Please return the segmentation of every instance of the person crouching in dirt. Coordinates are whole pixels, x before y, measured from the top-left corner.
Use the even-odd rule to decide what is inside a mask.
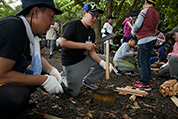
[[[0,35],[1,33],[0,42],[0,117],[4,119],[13,118],[17,116],[27,108],[31,93],[33,93],[39,86],[43,88],[50,93],[63,93],[63,89],[60,83],[62,80],[61,75],[56,68],[55,68],[48,63],[47,60],[40,56],[40,51],[39,38],[35,34],[42,33],[46,33],[50,26],[50,25],[54,24],[54,15],[63,13],[59,9],[55,8],[53,0],[22,0],[22,5],[23,9],[14,16],[9,16],[4,18],[0,20]],[[42,71],[48,74],[45,75],[41,75]]]
[[[168,60],[167,65],[158,72],[158,76],[165,78],[173,78],[178,80],[178,26],[174,27],[169,33],[168,31],[168,34],[172,34],[174,39],[176,40],[174,41],[176,41],[174,45],[173,50],[172,52],[168,54]]]
[[[133,37],[131,34],[128,38],[128,41],[123,43],[116,52],[113,59],[115,70],[114,68],[114,72],[118,75],[121,75],[122,71],[125,75],[135,76],[136,75],[133,71],[135,68],[136,60],[135,56],[137,55],[137,52],[134,52],[133,46],[134,48],[137,43],[137,37]]]
[[[140,80],[135,82],[134,87],[137,88],[138,88],[142,90],[149,91],[151,90],[150,80],[151,78],[150,59],[153,49],[154,46],[156,42],[156,39],[155,30],[159,20],[159,16],[157,12],[154,7],[156,3],[156,0],[142,0],[143,9],[139,14],[134,26],[131,32],[133,36],[136,35],[137,35],[138,41],[138,55],[137,59],[140,73]]]
[[[92,89],[96,89],[99,87],[93,84],[105,73],[105,55],[101,55],[96,53],[95,49],[96,45],[94,44],[95,40],[95,35],[94,30],[90,27],[94,25],[99,17],[99,13],[103,13],[103,11],[99,9],[97,5],[93,2],[89,3],[86,3],[83,8],[82,12],[83,18],[80,20],[74,20],[68,23],[64,32],[64,33],[60,42],[60,46],[62,47],[62,55],[61,53],[63,69],[68,83],[68,88],[69,88],[73,91],[70,91],[71,95],[74,96],[78,96],[80,92],[81,84],[83,84],[88,87]],[[86,75],[86,73],[91,69],[89,68],[93,67],[90,72]],[[112,68],[112,65],[110,62],[110,72]],[[84,53],[88,50],[88,54]]]

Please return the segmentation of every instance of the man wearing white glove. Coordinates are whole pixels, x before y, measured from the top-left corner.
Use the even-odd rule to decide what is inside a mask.
[[[40,49],[40,42],[39,37],[35,34],[45,34],[49,28],[50,25],[54,25],[54,18],[55,14],[59,15],[63,12],[56,8],[53,0],[22,0],[22,10],[14,16],[8,16],[0,20],[0,29],[1,27],[0,34],[5,37],[0,37],[0,99],[0,114],[2,119],[11,119],[15,118],[28,107],[30,96],[37,88],[42,86],[50,93],[64,93],[60,83],[60,76],[49,76],[41,75],[41,72],[48,73],[53,67],[41,56]],[[50,75],[54,75],[57,73],[53,73]],[[55,78],[58,77],[59,81]],[[56,70],[52,72],[57,72]]]
[[[59,72],[54,66],[49,72],[48,74],[52,75],[50,76],[55,76],[61,85],[62,80],[61,73],[59,73]]]
[[[63,77],[61,73],[59,73],[59,71],[54,67],[47,73],[51,75],[51,76],[55,76],[60,84],[63,83],[64,83],[65,86],[68,87],[68,83],[64,75]]]

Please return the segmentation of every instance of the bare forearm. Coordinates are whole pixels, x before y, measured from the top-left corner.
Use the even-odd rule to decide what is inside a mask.
[[[86,45],[86,43],[76,42],[71,41],[64,38],[62,38],[60,44],[61,47],[71,49],[85,49]]]
[[[41,85],[47,78],[47,76],[39,75],[31,75],[25,74],[18,72],[14,71],[10,71],[0,76],[0,83],[5,84],[18,84],[26,86],[34,86]]]
[[[49,73],[50,71],[53,67],[54,66],[50,65],[48,61],[43,57],[41,57],[42,64],[43,70],[45,73]]]
[[[90,57],[98,63],[102,60],[101,59],[97,54],[95,51],[96,50],[91,50],[93,51],[89,51],[89,53]]]

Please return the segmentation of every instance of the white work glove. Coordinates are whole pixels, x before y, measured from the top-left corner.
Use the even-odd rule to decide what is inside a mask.
[[[99,62],[99,65],[104,69],[106,69],[106,62],[102,60]],[[109,71],[111,72],[113,68],[112,64],[110,62],[109,64]]]
[[[49,73],[51,76],[55,76],[61,85],[62,80],[61,73],[59,73],[59,71],[57,69],[53,67]]]
[[[132,28],[131,33],[133,37],[137,35],[136,34],[133,30]]]
[[[65,76],[62,76],[62,81],[67,88],[68,86],[68,82]]]
[[[58,92],[63,93],[63,89],[61,85],[58,81],[56,77],[47,75],[44,75],[48,77],[47,80],[40,86],[43,86],[44,89],[51,94],[52,93],[60,93]]]
[[[167,63],[162,65],[160,68],[161,69],[162,69],[168,65],[168,61]]]

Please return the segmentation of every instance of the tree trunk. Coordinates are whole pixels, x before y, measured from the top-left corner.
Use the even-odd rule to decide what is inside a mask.
[[[108,0],[107,3],[107,13],[106,18],[107,16],[107,15],[112,14],[113,9],[112,11],[113,5],[113,0]]]

